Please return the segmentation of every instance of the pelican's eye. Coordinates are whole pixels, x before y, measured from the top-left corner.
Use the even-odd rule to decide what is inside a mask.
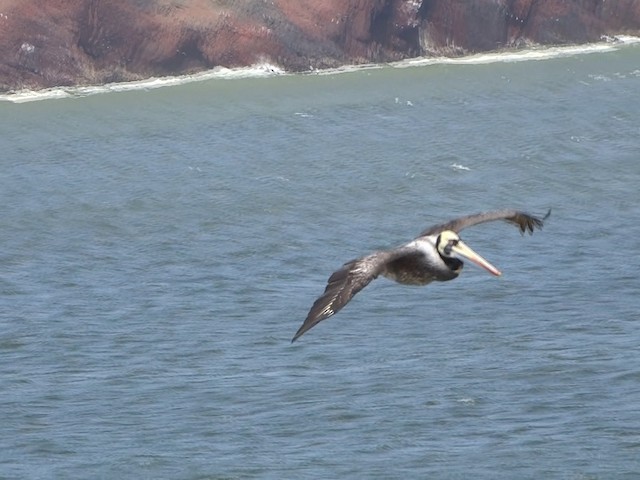
[[[455,239],[451,239],[453,240],[449,240],[443,250],[445,254],[445,255],[450,256],[451,254],[452,248],[458,244],[459,240]]]

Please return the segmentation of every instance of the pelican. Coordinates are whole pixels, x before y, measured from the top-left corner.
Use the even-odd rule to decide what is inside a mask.
[[[499,220],[504,220],[517,226],[523,234],[528,231],[531,235],[536,228],[542,228],[544,220],[550,215],[551,210],[542,218],[537,217],[517,210],[499,210],[465,216],[428,228],[412,241],[393,249],[376,251],[368,255],[347,262],[330,276],[324,292],[313,304],[305,320],[292,339],[292,343],[314,326],[337,313],[361,290],[380,275],[405,285],[426,285],[433,281],[449,281],[458,277],[463,267],[462,259],[466,259],[485,269],[494,276],[500,276],[501,272],[485,259],[475,252],[462,241],[458,234],[462,229],[478,224]]]

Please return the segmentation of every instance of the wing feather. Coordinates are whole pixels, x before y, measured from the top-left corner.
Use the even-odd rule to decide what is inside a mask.
[[[499,220],[503,220],[518,226],[522,234],[528,231],[531,235],[536,228],[542,228],[544,222],[549,216],[551,212],[550,209],[543,218],[537,217],[521,211],[505,209],[496,211],[486,212],[470,215],[458,218],[445,223],[433,226],[422,232],[419,236],[426,236],[435,234],[447,230],[458,232],[465,228],[482,223]]]
[[[302,325],[293,337],[292,343],[298,338],[321,321],[333,315],[343,308],[355,295],[379,275],[387,262],[406,252],[398,249],[394,251],[379,251],[364,257],[359,258],[346,263],[329,277],[324,293],[315,301]]]

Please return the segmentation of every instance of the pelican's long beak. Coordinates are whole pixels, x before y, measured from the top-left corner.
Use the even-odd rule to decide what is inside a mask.
[[[453,252],[468,260],[485,269],[492,274],[496,276],[500,276],[501,272],[494,266],[482,257],[475,252],[469,247],[460,240],[455,246],[452,246],[452,252]]]

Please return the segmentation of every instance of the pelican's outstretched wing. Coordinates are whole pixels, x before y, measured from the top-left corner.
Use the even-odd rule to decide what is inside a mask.
[[[518,226],[523,235],[527,230],[531,235],[535,228],[542,228],[544,220],[549,217],[551,210],[542,218],[537,217],[521,211],[513,210],[499,210],[471,215],[458,218],[445,223],[433,226],[422,232],[420,236],[432,235],[446,230],[450,230],[456,233],[465,228],[482,223],[499,220],[503,220]]]
[[[346,263],[331,275],[324,292],[314,303],[302,325],[293,337],[292,343],[298,338],[321,321],[335,314],[341,309],[361,290],[379,275],[389,261],[396,259],[410,252],[416,253],[401,247],[393,250],[377,251],[367,256],[356,259]]]

